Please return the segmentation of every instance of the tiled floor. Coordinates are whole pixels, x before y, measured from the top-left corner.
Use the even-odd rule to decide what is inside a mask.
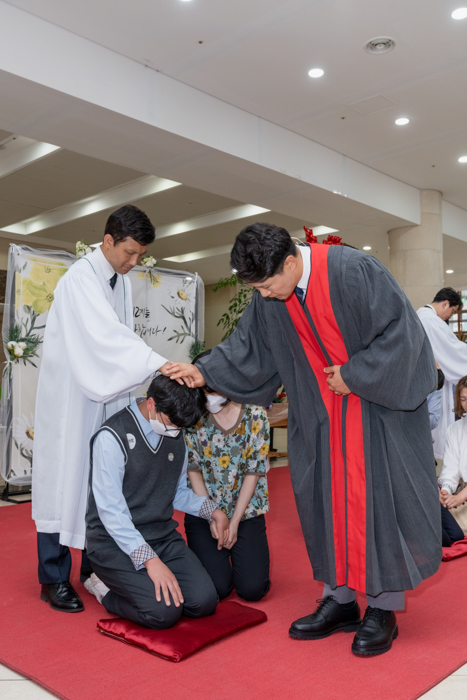
[[[33,682],[25,679],[20,675],[1,665],[0,666],[0,696],[1,700],[43,700],[56,697]]]
[[[31,681],[27,680],[23,677],[0,664],[0,700],[44,700],[55,697],[47,691]],[[466,664],[424,695],[422,696],[423,700],[466,700],[467,696],[467,664]],[[272,466],[282,466],[282,463],[287,463],[287,460],[278,459],[272,461]],[[4,506],[15,505],[0,500],[0,507]]]

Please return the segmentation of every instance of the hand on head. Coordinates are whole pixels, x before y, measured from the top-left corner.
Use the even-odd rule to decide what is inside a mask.
[[[164,365],[160,371],[164,370],[163,374],[180,383],[184,382],[188,386],[191,388],[201,387],[205,385],[205,380],[199,369],[194,365],[187,363],[175,363],[169,362]]]

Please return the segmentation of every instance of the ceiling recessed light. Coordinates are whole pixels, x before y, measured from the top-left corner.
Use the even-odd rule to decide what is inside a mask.
[[[464,8],[459,8],[452,12],[451,17],[456,20],[466,19],[467,17],[467,8],[463,7]]]
[[[463,163],[467,163],[467,156],[463,156],[458,159],[458,162]]]
[[[365,246],[364,245],[363,250],[367,251],[365,250],[371,250],[371,246]]]
[[[408,124],[410,120],[407,118],[399,118],[395,120],[395,124],[398,125],[404,125]]]
[[[446,271],[447,274],[452,274],[454,271],[451,269],[447,270]]]
[[[324,75],[324,71],[322,69],[318,68],[313,68],[315,69],[311,69],[308,73],[309,77],[314,78],[318,78],[323,76]]]
[[[377,37],[367,42],[364,48],[367,52],[374,54],[381,54],[389,52],[393,50],[396,46],[396,42],[392,38],[388,37]]]

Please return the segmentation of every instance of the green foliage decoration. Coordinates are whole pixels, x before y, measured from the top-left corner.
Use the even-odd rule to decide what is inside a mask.
[[[192,360],[205,350],[205,342],[200,340],[194,340],[189,349],[189,355],[191,360]]]
[[[231,335],[237,326],[243,312],[251,302],[254,289],[246,285],[234,274],[231,277],[220,279],[213,288],[213,293],[220,289],[239,286],[237,293],[230,301],[228,312],[224,313],[218,321],[217,326],[221,325],[225,331],[221,341],[223,341]]]

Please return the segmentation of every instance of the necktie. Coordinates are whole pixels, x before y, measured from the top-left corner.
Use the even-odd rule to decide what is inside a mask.
[[[302,306],[305,298],[305,291],[301,288],[297,286],[295,289],[295,293],[301,305],[302,303]]]
[[[117,281],[117,273],[115,273],[112,277],[111,279],[110,277],[109,283],[112,289],[113,290]]]

